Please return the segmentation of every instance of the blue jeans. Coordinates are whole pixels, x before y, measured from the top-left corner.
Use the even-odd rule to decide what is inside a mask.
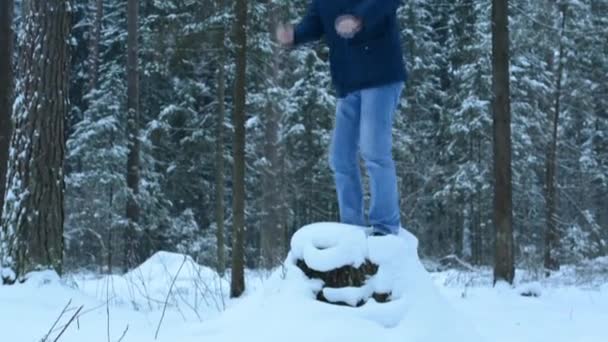
[[[403,82],[400,82],[354,92],[338,100],[335,126],[330,149],[330,165],[334,175],[339,206],[341,222],[354,225],[367,226],[364,214],[364,203],[359,164],[359,154],[364,161],[370,180],[371,201],[369,211],[369,225],[380,232],[397,234],[400,227],[400,218],[398,192],[395,165],[392,155],[392,123],[399,99],[404,86]]]

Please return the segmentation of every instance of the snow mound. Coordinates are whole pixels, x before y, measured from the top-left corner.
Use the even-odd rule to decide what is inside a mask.
[[[62,282],[60,277],[55,271],[51,270],[45,270],[43,271],[34,271],[26,274],[24,277],[25,284],[30,285],[28,286],[42,287],[46,285],[53,284],[61,284]]]
[[[128,305],[139,311],[153,311],[162,309],[167,301],[168,307],[177,308],[189,308],[184,312],[193,312],[197,318],[213,307],[216,312],[223,310],[225,294],[229,289],[229,284],[212,269],[199,265],[189,256],[167,252],[157,252],[142,264],[124,275],[113,275],[77,281],[79,288],[84,292],[101,300],[110,300],[113,304],[122,305]]]
[[[542,293],[542,285],[538,282],[528,282],[530,283],[525,283],[520,285],[516,287],[517,292],[522,296],[527,297],[540,297]]]
[[[161,251],[156,253],[138,267],[132,270],[125,275],[126,278],[142,279],[147,283],[169,283],[176,277],[176,282],[182,282],[201,278],[206,279],[211,279],[217,274],[211,269],[197,264],[190,256],[186,255]]]
[[[417,253],[417,239],[404,229],[398,236],[366,237],[361,228],[334,223],[318,223],[301,228],[292,239],[292,248],[283,266],[274,273],[261,290],[243,299],[224,313],[219,319],[205,323],[196,335],[207,341],[237,341],[242,339],[242,331],[247,331],[247,341],[254,342],[288,340],[294,342],[329,341],[338,338],[353,341],[377,341],[444,342],[448,340],[473,342],[482,341],[474,328],[439,295],[430,277],[420,262]],[[327,289],[325,295],[344,302],[352,303],[373,291],[392,292],[391,302],[379,303],[372,298],[358,308],[333,305],[317,301],[315,295],[324,285],[319,279],[309,279],[295,263],[302,259],[319,269],[329,269],[346,265],[359,265],[367,260],[379,265],[377,273],[360,288]],[[239,329],[234,329],[234,322],[239,322]]]
[[[4,280],[10,282],[14,282],[16,278],[16,274],[15,273],[12,269],[0,266],[0,285],[2,284],[2,280]]]

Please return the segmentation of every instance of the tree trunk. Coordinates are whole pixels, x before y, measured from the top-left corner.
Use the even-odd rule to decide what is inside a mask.
[[[4,199],[9,152],[11,125],[13,88],[12,56],[13,52],[13,33],[12,28],[13,16],[13,0],[3,0],[0,4],[0,219],[2,216],[2,212],[4,204]]]
[[[70,27],[69,2],[64,0],[31,0],[24,3],[24,33],[20,48],[18,92],[19,96],[15,108],[15,129],[11,142],[11,153],[9,163],[7,196],[0,240],[3,253],[2,264],[13,269],[18,279],[30,271],[40,269],[53,269],[61,274],[63,259],[64,188],[63,166],[65,149],[64,134],[64,122],[68,109],[68,85],[69,65],[68,42]]]
[[[482,200],[483,192],[481,183],[477,183],[476,191],[473,197],[474,197],[473,207],[476,208],[472,211],[473,221],[473,230],[474,232],[472,242],[472,260],[475,265],[481,265],[483,262],[483,231],[482,226],[483,222],[482,211],[483,202]],[[482,137],[476,133],[476,162],[480,165],[482,162]]]
[[[226,62],[225,43],[225,23],[222,21],[222,27],[218,39],[217,45],[220,50],[220,54],[218,62],[217,83],[218,120],[217,125],[216,148],[215,183],[216,196],[215,207],[216,230],[217,246],[217,270],[219,274],[223,275],[226,267],[224,223],[224,187],[225,177],[224,154],[224,131],[225,109],[225,66]],[[218,6],[221,12],[225,12],[225,2],[221,0]]]
[[[288,204],[289,199],[287,194],[288,192],[288,183],[286,167],[286,152],[283,148],[280,157],[280,200],[282,204],[279,214],[280,220],[282,227],[282,232],[283,236],[282,241],[283,247],[283,251],[288,251],[290,248],[290,244],[291,234],[289,218],[290,218],[288,207],[289,203]]]
[[[261,266],[266,269],[271,269],[279,264],[284,255],[283,248],[284,244],[283,239],[284,235],[279,217],[279,195],[277,192],[279,188],[276,183],[279,175],[277,168],[277,113],[272,104],[268,102],[266,112],[267,116],[265,126],[265,136],[264,155],[266,159],[262,172],[262,198],[263,212],[261,222]]]
[[[479,185],[476,197],[476,221],[475,228],[476,232],[475,243],[476,256],[475,260],[477,265],[482,265],[484,262],[484,245],[483,241],[484,233],[484,229],[485,225],[483,221],[482,211],[483,205],[482,194],[483,196],[481,184]]]
[[[89,90],[95,89],[97,85],[99,64],[100,59],[99,52],[99,47],[101,39],[101,34],[103,14],[103,0],[95,0],[96,6],[96,10],[94,23],[92,29],[92,37],[90,51],[90,59],[89,82]]]
[[[247,48],[247,0],[236,0],[235,5],[236,21],[235,26],[236,68],[233,122],[235,133],[233,146],[234,154],[233,189],[233,239],[232,262],[231,297],[238,297],[245,291],[244,272],[244,231],[245,209],[245,118],[246,92]]]
[[[552,270],[558,270],[560,265],[556,255],[559,248],[559,242],[560,236],[557,221],[557,214],[556,210],[557,206],[556,174],[557,170],[557,137],[559,122],[561,102],[561,93],[564,64],[564,43],[563,39],[567,15],[567,5],[562,5],[561,12],[562,15],[558,65],[555,94],[555,101],[553,117],[549,114],[549,120],[552,128],[551,137],[547,151],[546,162],[546,187],[545,191],[546,213],[545,246],[544,244],[544,266],[547,271]]]
[[[139,192],[140,145],[139,140],[139,86],[138,63],[138,22],[139,0],[128,0],[127,4],[128,26],[127,51],[127,99],[128,121],[127,127],[128,141],[127,182],[129,193],[127,201],[126,216],[128,224],[126,228],[125,248],[125,261],[124,266],[126,271],[136,260],[136,234],[139,217],[139,206],[137,201],[137,197]]]
[[[494,220],[496,235],[494,278],[494,283],[501,280],[512,284],[514,277],[514,264],[512,214],[512,184],[511,161],[511,119],[510,106],[509,49],[508,10],[508,0],[492,0],[492,7],[493,84],[494,140],[494,167],[495,183],[494,206]]]
[[[107,273],[111,275],[113,272],[113,265],[114,247],[113,234],[114,222],[111,207],[112,209],[115,194],[114,193],[114,188],[113,184],[110,184],[108,194],[108,200],[109,204],[107,224]]]
[[[278,192],[280,188],[277,183],[279,175],[277,143],[278,141],[278,110],[275,105],[275,92],[268,91],[266,102],[264,157],[267,162],[263,164],[262,175],[262,210],[260,243],[261,251],[261,266],[266,269],[271,269],[280,264],[284,256],[283,245],[284,247],[282,227],[279,217],[280,195]],[[278,66],[280,62],[278,52],[273,48],[273,62],[267,65],[267,70],[266,75],[271,78],[272,84],[276,85],[279,81],[278,72]],[[277,8],[269,0],[267,4],[270,20],[269,32],[272,32],[274,23],[276,23]]]

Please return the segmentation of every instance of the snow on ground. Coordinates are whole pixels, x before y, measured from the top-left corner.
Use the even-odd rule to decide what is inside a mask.
[[[552,287],[533,282],[530,288],[540,295],[539,297],[528,297],[520,295],[519,289],[529,287],[524,284],[516,289],[494,288],[487,286],[476,286],[467,288],[443,286],[438,282],[441,293],[466,319],[474,323],[481,335],[490,341],[518,342],[523,341],[582,342],[607,342],[608,335],[604,327],[608,321],[608,284],[595,288],[579,288],[571,286]]]
[[[371,292],[384,293],[392,293],[391,302],[378,305],[373,299],[360,308],[338,308],[311,300],[313,291],[318,284],[313,284],[299,293],[288,294],[291,304],[306,305],[311,302],[310,316],[314,318],[319,315],[327,316],[327,321],[337,320],[336,325],[347,319],[346,326],[356,326],[373,323],[377,334],[383,335],[385,341],[397,341],[403,339],[410,341],[442,341],[447,337],[470,341],[480,341],[471,325],[463,321],[451,311],[450,306],[438,294],[430,278],[417,257],[417,239],[403,229],[399,236],[367,237],[361,228],[334,223],[321,223],[303,227],[292,238],[292,251],[287,259],[287,274],[285,282],[280,282],[275,286],[279,289],[290,283],[297,284],[306,284],[307,279],[300,270],[295,267],[295,260],[303,257],[311,268],[315,263],[319,270],[335,268],[349,264],[345,255],[351,255],[352,265],[358,267],[366,258],[379,266],[378,273],[367,282]],[[339,330],[343,337],[357,340],[361,332],[352,328]],[[316,338],[324,338],[324,332],[311,331]],[[356,297],[350,299],[346,297],[346,302],[357,302],[360,298]],[[436,324],[441,324],[443,329],[436,329]],[[300,317],[294,317],[297,323]]]
[[[198,265],[191,257],[174,253],[158,252],[141,265],[133,270],[122,276],[101,277],[92,275],[76,277],[74,280],[81,291],[100,300],[124,307],[129,307],[137,311],[155,311],[163,308],[166,301],[170,308],[180,308],[183,316],[201,319],[208,319],[224,309],[226,296],[229,291],[229,282],[221,277],[212,269]]]
[[[475,334],[473,327],[462,320],[438,294],[430,278],[418,260],[416,253],[417,242],[413,236],[403,231],[401,237],[391,236],[366,238],[362,230],[338,224],[326,223],[303,227],[292,239],[293,252],[288,256],[284,271],[275,273],[265,285],[264,289],[247,298],[237,306],[223,314],[218,320],[200,326],[195,335],[209,341],[240,341],[246,331],[247,341],[282,341],[287,340],[295,342],[330,341],[337,338],[353,341],[411,341],[442,342],[449,338],[474,342],[482,340]],[[330,305],[315,301],[314,291],[318,291],[321,285],[318,281],[310,280],[294,265],[298,257],[309,258],[321,268],[332,268],[349,264],[347,258],[334,252],[332,248],[353,252],[352,264],[356,265],[362,261],[361,257],[367,258],[380,265],[378,277],[371,286],[381,288],[391,288],[394,299],[389,303],[379,304],[372,300],[359,308]],[[349,247],[342,245],[340,234],[347,235],[346,240],[354,244]]]
[[[157,341],[201,342],[280,341],[287,340],[295,342],[332,341],[337,338],[352,341],[425,341],[556,342],[607,342],[605,325],[608,320],[608,283],[604,277],[591,276],[582,283],[573,280],[582,278],[574,268],[568,268],[548,280],[529,281],[520,275],[516,288],[491,286],[491,271],[487,269],[479,273],[450,271],[428,274],[422,267],[416,256],[416,239],[405,232],[399,237],[373,237],[365,240],[351,236],[358,247],[336,247],[356,251],[352,259],[333,259],[334,265],[352,262],[362,255],[382,264],[379,273],[369,286],[391,288],[394,292],[393,303],[381,304],[370,301],[361,308],[340,307],[316,302],[312,290],[320,288],[320,283],[308,279],[292,264],[296,255],[301,256],[311,244],[328,251],[340,244],[339,225],[326,224],[302,230],[285,265],[263,280],[260,272],[248,272],[247,284],[252,284],[245,297],[237,300],[227,300],[228,283],[208,268],[197,265],[190,258],[170,253],[158,253],[136,269],[123,276],[72,275],[61,280],[51,272],[34,273],[26,283],[13,286],[0,286],[0,341],[41,341],[70,299],[69,309],[56,325],[48,340],[52,342],[78,307],[83,306],[80,317],[64,332],[59,342],[108,341],[108,326],[111,342],[118,341],[128,326],[123,342],[155,341],[155,333],[167,301],[167,307]],[[592,273],[608,275],[608,258],[593,261]],[[326,237],[317,236],[320,227],[328,228]],[[400,255],[405,262],[396,262],[395,255]],[[521,293],[530,293],[537,295],[524,297]],[[350,228],[349,234],[360,234]]]
[[[489,341],[505,342],[534,341],[573,342],[607,342],[608,335],[604,327],[608,321],[608,257],[596,259],[578,267],[566,266],[546,280],[539,272],[527,272],[523,270],[517,270],[515,288],[491,287],[492,269],[484,269],[477,273],[450,271],[431,274],[441,293],[459,312],[476,326],[481,335]]]
[[[51,330],[49,341],[53,341],[81,305],[83,307],[78,320],[69,327],[59,341],[63,342],[104,341],[118,341],[123,332],[128,328],[124,341],[153,341],[166,302],[167,308],[159,334],[159,341],[175,341],[174,336],[181,336],[181,328],[186,325],[200,323],[216,317],[231,303],[226,303],[228,283],[208,268],[197,265],[189,257],[160,251],[139,267],[123,276],[111,276],[73,275],[60,280],[54,272],[33,273],[25,283],[13,286],[0,286],[0,341],[41,341]],[[69,308],[52,330],[52,326],[68,303]]]

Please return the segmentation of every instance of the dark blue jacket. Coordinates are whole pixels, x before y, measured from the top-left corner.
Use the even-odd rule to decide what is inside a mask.
[[[396,11],[402,0],[311,0],[307,14],[295,28],[294,46],[324,37],[330,49],[330,64],[332,79],[339,97],[343,97],[353,91],[400,81],[405,81],[407,77],[400,40],[400,31],[396,15]],[[346,39],[339,36],[335,29],[335,22],[338,17],[347,14],[353,15],[361,19],[363,24],[362,28],[352,39]]]

